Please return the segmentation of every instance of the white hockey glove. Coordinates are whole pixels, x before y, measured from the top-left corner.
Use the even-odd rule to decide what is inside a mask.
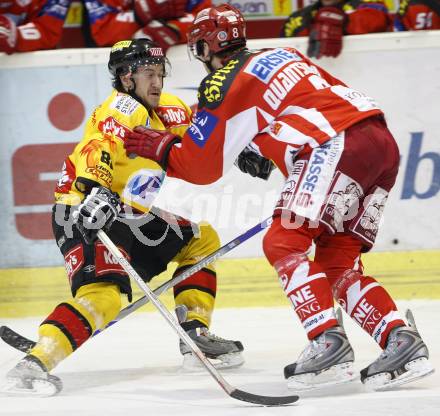
[[[254,151],[250,147],[246,147],[239,155],[236,160],[235,164],[241,171],[250,175],[253,177],[257,177],[262,179],[267,180],[275,166],[272,161],[260,155]]]
[[[94,187],[79,206],[73,215],[74,220],[74,224],[87,244],[93,244],[97,237],[97,232],[101,229],[108,230],[117,217],[121,209],[119,195],[110,191],[108,188],[102,187]]]

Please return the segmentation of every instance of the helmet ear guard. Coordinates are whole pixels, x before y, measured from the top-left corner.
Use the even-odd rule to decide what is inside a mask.
[[[196,42],[195,47],[196,56],[200,56],[203,55],[203,51],[204,47],[203,40],[200,40]]]

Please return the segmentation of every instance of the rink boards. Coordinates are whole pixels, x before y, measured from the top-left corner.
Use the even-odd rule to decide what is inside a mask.
[[[395,299],[440,299],[440,251],[409,251],[405,252],[371,253],[363,256],[366,274],[374,276],[386,287]],[[54,306],[70,296],[65,270],[63,267],[47,268],[0,269],[0,317],[10,318],[47,315]],[[220,308],[243,307],[262,307],[287,306],[288,302],[279,285],[275,272],[264,258],[252,259],[228,259],[217,261],[218,285],[216,307]],[[150,283],[153,288],[171,277],[174,267],[170,267],[168,271],[159,276]],[[169,308],[173,308],[172,291],[161,296]],[[152,311],[152,307],[148,305],[141,310]],[[140,292],[136,290],[135,298],[140,297]]]

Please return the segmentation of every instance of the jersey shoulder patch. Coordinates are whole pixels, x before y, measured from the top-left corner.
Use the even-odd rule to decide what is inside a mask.
[[[198,92],[199,108],[204,108],[215,109],[221,104],[236,77],[236,76],[248,59],[253,54],[246,49],[227,62],[225,66],[211,73],[206,77],[202,81]]]
[[[117,93],[114,97],[109,106],[110,109],[114,109],[124,115],[128,116],[132,115],[141,104],[133,98],[127,94]]]

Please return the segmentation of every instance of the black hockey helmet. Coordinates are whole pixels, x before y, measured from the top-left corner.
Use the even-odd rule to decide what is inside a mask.
[[[169,70],[169,63],[162,48],[150,40],[143,38],[139,39],[120,41],[113,45],[111,49],[108,65],[108,68],[113,77],[116,78],[129,72],[135,72],[138,66],[152,64],[161,64],[164,66],[165,76]]]

